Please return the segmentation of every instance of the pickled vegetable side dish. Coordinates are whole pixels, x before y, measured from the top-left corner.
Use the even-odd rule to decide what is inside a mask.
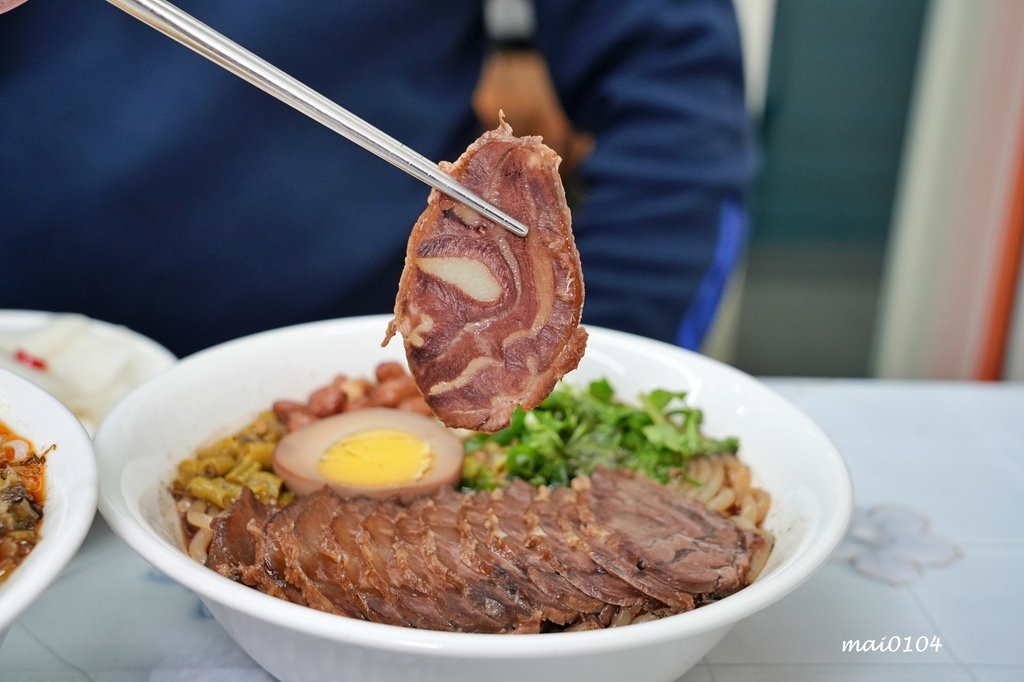
[[[37,453],[32,443],[16,433],[4,423],[0,421],[0,583],[4,582],[29,554],[38,542],[42,523],[45,487],[45,453]]]

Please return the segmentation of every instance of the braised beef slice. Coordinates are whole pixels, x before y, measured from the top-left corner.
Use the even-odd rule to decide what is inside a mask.
[[[570,529],[579,523],[573,506],[575,498],[573,491],[567,488],[541,488],[526,511],[525,519],[528,530],[528,545],[552,563],[556,571],[585,594],[610,604],[626,608],[647,604],[650,600],[645,594],[595,563],[588,553],[570,541],[570,537],[559,522],[560,512],[568,516]]]
[[[467,632],[488,633],[504,632],[508,627],[508,623],[497,619],[484,612],[463,596],[462,586],[448,580],[443,573],[434,569],[432,562],[428,562],[421,550],[421,542],[427,531],[414,504],[413,509],[402,507],[396,508],[394,550],[395,560],[400,572],[397,578],[398,582],[412,587],[425,594],[432,594],[437,601],[439,610],[446,614],[454,629]]]
[[[642,475],[626,471],[617,471],[601,468],[590,478],[592,490],[602,490],[602,496],[633,497],[640,499],[646,513],[660,519],[678,532],[689,536],[697,550],[676,561],[657,562],[653,568],[680,585],[692,584],[687,589],[694,593],[704,593],[710,597],[719,598],[732,593],[746,585],[751,559],[763,542],[762,536],[755,531],[742,529],[725,515],[710,509],[696,500],[672,490]],[[711,584],[710,589],[697,589]]]
[[[538,632],[541,625],[541,612],[525,600],[517,588],[506,579],[493,580],[493,568],[472,555],[465,555],[463,537],[456,525],[456,517],[460,507],[461,495],[443,487],[437,494],[416,504],[426,530],[421,542],[421,552],[433,569],[458,586],[466,599],[488,616],[504,623],[508,632]]]
[[[360,545],[363,540],[361,528],[365,518],[375,508],[375,504],[367,500],[346,500],[329,526],[329,532],[325,532],[321,537],[320,550],[339,564],[343,576],[351,585],[352,593],[358,597],[363,611],[369,620],[389,624],[414,626],[389,595],[380,589],[370,577],[370,570],[363,557]]]
[[[360,619],[367,617],[349,582],[345,580],[339,564],[320,551],[321,538],[342,508],[341,500],[324,489],[302,498],[303,510],[294,520],[291,537],[279,540],[286,561],[285,578],[300,589],[309,606],[325,611]]]
[[[594,562],[610,573],[615,575],[650,597],[667,605],[674,610],[683,611],[691,609],[695,606],[692,596],[665,583],[659,577],[648,574],[642,560],[630,552],[631,545],[627,539],[623,542],[597,525],[584,523],[580,515],[581,504],[577,495],[577,503],[574,509],[575,519],[571,518],[564,508],[560,510],[559,521],[569,540],[573,545],[587,552]]]
[[[582,272],[571,229],[571,219],[557,168],[560,158],[537,137],[517,138],[504,122],[496,130],[485,133],[453,164],[441,164],[448,173],[530,227],[529,236],[516,236],[435,190],[431,192],[426,210],[411,231],[393,319],[389,326],[385,343],[398,331],[403,336],[408,364],[417,385],[433,412],[447,425],[491,432],[507,426],[514,407],[535,408],[551,391],[558,380],[577,365],[584,352],[587,335],[580,323],[584,294]]]
[[[667,487],[638,474],[630,476],[631,480],[622,481],[609,470],[598,471],[594,483],[612,487],[623,484],[623,493],[643,496],[644,506],[657,508],[668,518],[670,523],[678,523],[685,528],[684,519],[700,519],[707,529],[706,536],[698,537],[694,534],[693,541],[703,552],[703,559],[709,567],[718,567],[720,572],[713,592],[716,597],[723,597],[749,584],[752,560],[765,549],[765,538],[759,530],[741,528],[726,516],[710,509],[689,497],[679,495]]]
[[[206,566],[233,580],[240,581],[242,569],[254,566],[256,562],[256,551],[254,539],[246,530],[247,524],[251,521],[261,526],[265,524],[273,512],[272,508],[262,504],[249,488],[244,488],[239,499],[211,522],[213,538],[208,549]]]
[[[537,632],[564,627],[595,628],[630,622],[644,613],[656,617],[681,612],[728,595],[746,584],[752,557],[771,551],[760,533],[742,530],[730,519],[647,478],[627,471],[599,468],[589,477],[576,478],[571,488],[535,488],[519,481],[499,491],[463,494],[446,487],[406,504],[394,500],[344,499],[325,488],[274,512],[246,493],[214,523],[215,537],[208,564],[218,572],[270,594],[329,612],[383,623],[441,630],[496,633]]]
[[[728,518],[643,476],[629,471],[598,468],[590,478],[573,481],[581,523],[580,534],[594,553],[598,547],[610,549],[635,567],[643,576],[643,583],[648,587],[663,585],[674,591],[700,597],[717,598],[741,588],[749,563],[746,535]]]
[[[396,534],[394,523],[397,512],[397,505],[393,503],[381,503],[366,516],[360,535],[360,546],[368,573],[368,577],[382,593],[386,593],[402,613],[405,620],[420,628],[429,629],[450,630],[454,627],[451,621],[442,611],[443,605],[432,592],[423,592],[405,581],[394,550]]]
[[[490,501],[490,491],[483,491],[473,495],[464,495],[456,521],[463,538],[464,555],[471,555],[483,565],[489,566],[489,574],[494,580],[506,582],[521,595],[523,600],[539,610],[542,620],[563,625],[572,623],[579,619],[579,612],[555,600],[535,583],[518,562],[512,559],[491,544],[487,524],[487,517]]]
[[[487,543],[506,560],[514,564],[534,584],[557,604],[561,604],[580,614],[596,614],[602,611],[608,604],[584,593],[558,573],[553,564],[539,552],[528,546],[528,530],[525,517],[537,488],[517,479],[508,488],[495,490],[485,498],[488,504],[485,524],[488,531]]]
[[[242,581],[267,594],[305,605],[307,602],[299,589],[288,581],[285,575],[287,564],[281,545],[282,541],[289,541],[292,537],[292,529],[295,518],[305,509],[305,504],[290,504],[273,514],[263,525],[252,519],[245,528],[254,541],[256,560],[255,566],[242,570]]]

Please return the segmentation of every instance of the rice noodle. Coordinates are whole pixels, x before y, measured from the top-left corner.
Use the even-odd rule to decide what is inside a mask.
[[[769,510],[771,499],[769,494],[762,489],[753,486],[750,469],[734,455],[726,454],[709,457],[694,458],[689,464],[686,474],[669,482],[668,486],[700,501],[710,508],[731,516],[737,524],[746,529],[761,528]]]
[[[725,488],[718,491],[705,505],[709,508],[718,511],[723,512],[734,505],[736,498],[735,491],[731,488]]]
[[[213,539],[212,522],[223,511],[205,501],[186,496],[175,501],[175,509],[184,523],[183,529],[185,533],[184,537],[185,549],[191,558],[201,563],[205,563],[210,545]]]
[[[205,501],[196,500],[189,506],[185,517],[189,524],[199,530],[209,530],[211,527],[211,522],[214,517],[207,513],[209,506]]]
[[[206,563],[208,550],[213,538],[213,531],[208,527],[206,528],[199,528],[189,543],[188,550],[189,555],[195,560],[201,563]]]

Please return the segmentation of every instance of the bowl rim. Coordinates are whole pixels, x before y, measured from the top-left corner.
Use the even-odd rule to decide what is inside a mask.
[[[821,540],[806,548],[785,571],[762,577],[732,596],[685,613],[624,628],[519,636],[431,631],[343,618],[267,595],[206,569],[140,523],[134,510],[121,493],[120,473],[105,464],[107,450],[114,447],[114,423],[136,402],[151,399],[180,374],[195,371],[240,348],[249,354],[293,338],[353,333],[369,324],[383,330],[391,315],[369,315],[304,323],[256,333],[213,346],[181,359],[176,365],[136,387],[106,418],[96,433],[95,441],[100,474],[99,511],[115,533],[140,556],[207,602],[211,602],[273,625],[330,641],[390,651],[442,656],[455,655],[468,658],[511,657],[527,654],[534,657],[557,657],[593,651],[647,646],[726,628],[791,593],[825,563],[845,534],[853,509],[850,474],[838,449],[824,431],[788,399],[748,374],[723,363],[667,343],[593,325],[586,326],[591,335],[613,344],[626,344],[679,354],[689,362],[713,365],[733,378],[764,392],[803,421],[802,427],[811,430],[817,439],[828,446],[827,461],[837,489],[833,513],[820,530]]]
[[[92,441],[85,428],[75,415],[55,397],[34,383],[14,372],[0,368],[0,387],[7,389],[13,386],[12,393],[29,396],[43,405],[55,425],[51,432],[61,432],[72,442],[66,449],[84,452],[85,456],[76,465],[76,472],[73,481],[63,479],[57,472],[62,470],[49,457],[46,466],[46,496],[40,540],[24,562],[16,568],[0,588],[0,633],[16,621],[47,588],[52,585],[74,557],[83,543],[94,520],[98,498],[98,469]],[[65,499],[68,505],[58,519],[51,519],[46,510],[59,484],[76,487],[76,494]],[[31,570],[25,573],[26,563]]]

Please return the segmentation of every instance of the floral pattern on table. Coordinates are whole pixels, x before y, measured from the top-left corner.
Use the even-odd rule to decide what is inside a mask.
[[[915,510],[893,505],[878,505],[866,510],[859,508],[854,509],[846,536],[833,555],[833,560],[849,561],[857,572],[864,576],[898,586],[907,584],[924,576],[926,568],[948,565],[962,556],[962,550],[947,540],[931,532],[927,517]]]

